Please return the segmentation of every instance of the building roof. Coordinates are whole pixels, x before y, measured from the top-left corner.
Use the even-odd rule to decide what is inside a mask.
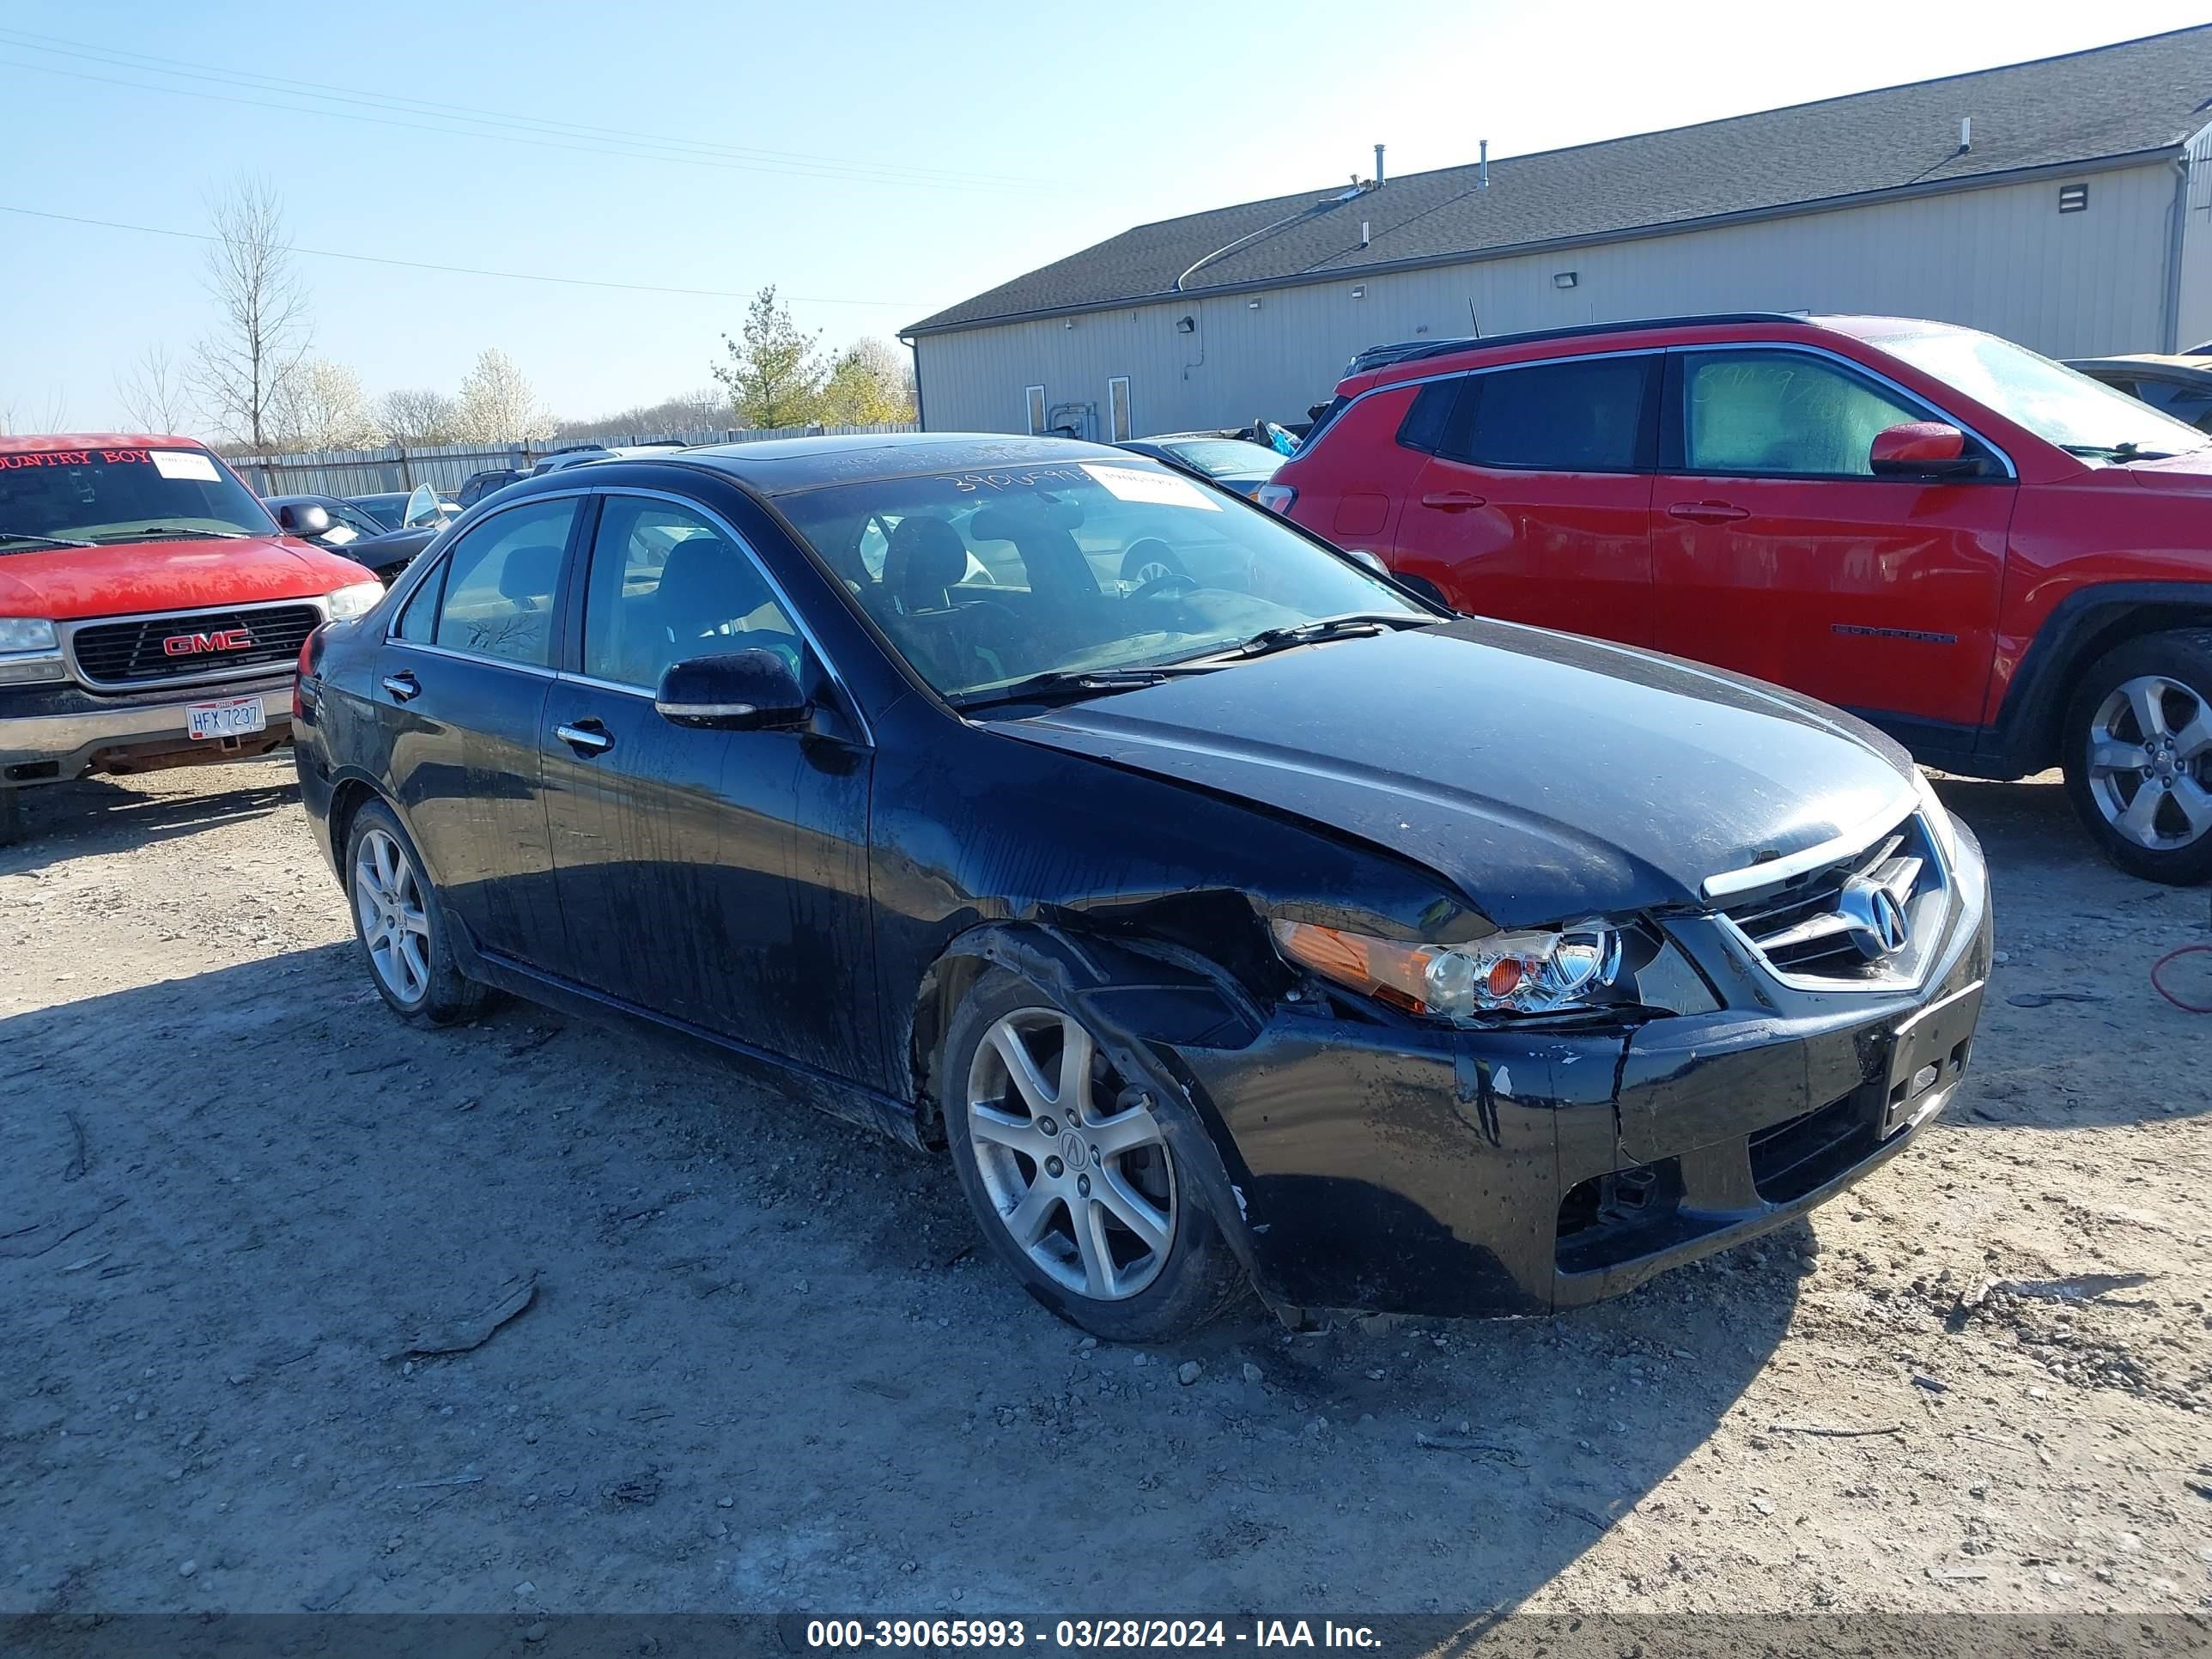
[[[1342,201],[1347,185],[1271,198],[1140,226],[928,317],[908,332],[962,328],[1041,313],[1098,307],[1174,294],[1180,276],[1186,292],[1305,280],[1575,239],[1608,236],[1917,187],[1939,188],[2029,169],[2075,165],[2174,149],[2212,118],[2212,24],[2039,60],[1567,149],[1492,160],[1486,190],[1477,164],[1405,175]],[[1958,150],[1961,118],[1972,118],[1971,149]],[[1369,246],[1359,246],[1362,221],[1371,228]]]

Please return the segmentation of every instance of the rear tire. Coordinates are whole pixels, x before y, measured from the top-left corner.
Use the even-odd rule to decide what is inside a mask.
[[[486,991],[462,975],[451,949],[451,924],[416,850],[391,808],[380,799],[362,805],[349,828],[344,867],[348,900],[371,981],[392,1010],[411,1023],[436,1026],[472,1017],[483,1005]]]
[[[21,803],[21,790],[0,784],[0,847],[12,845],[22,839],[25,833],[24,817]]]
[[[2063,762],[2069,795],[2081,821],[2106,857],[2124,871],[2148,880],[2188,885],[2212,879],[2212,631],[2191,629],[2147,635],[2127,642],[2105,656],[2084,675],[2066,707],[2062,726]]]
[[[1038,988],[1010,971],[993,969],[972,988],[949,1024],[935,1079],[953,1164],[988,1248],[1039,1303],[1064,1320],[1108,1341],[1150,1344],[1184,1337],[1210,1322],[1247,1291],[1246,1276],[1211,1212],[1196,1172],[1180,1167],[1170,1146],[1205,1133],[1183,1103],[1120,1074],[1083,1026]]]

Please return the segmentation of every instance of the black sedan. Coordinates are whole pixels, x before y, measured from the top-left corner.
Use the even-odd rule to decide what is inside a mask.
[[[1211,433],[1166,434],[1124,442],[1118,447],[1132,453],[1146,455],[1248,497],[1255,495],[1260,487],[1270,479],[1286,458],[1273,448],[1236,436]]]
[[[1362,1307],[1453,1315],[1540,1312],[1600,1297],[1800,1214],[1897,1152],[1946,1101],[1966,1066],[1990,951],[1983,859],[1896,746],[1854,719],[1778,689],[1607,644],[1435,612],[1295,526],[1126,452],[1057,441],[907,434],[765,442],[578,468],[517,484],[471,512],[366,616],[312,636],[294,732],[305,804],[347,894],[373,983],[398,1015],[432,1024],[470,1016],[489,988],[680,1032],[805,1101],[949,1158],[994,1252],[1044,1304],[1109,1340],[1154,1340],[1190,1329],[1254,1285],[1279,1310]],[[1112,550],[1151,539],[1190,573],[1121,581]]]
[[[264,496],[263,502],[287,531],[334,550],[345,550],[352,543],[385,534],[386,527],[360,507],[343,499],[318,494]],[[302,509],[320,508],[323,514],[320,529],[308,532],[304,527],[313,521]]]
[[[2068,366],[2201,429],[2212,433],[2212,361],[2201,355],[2139,355],[2070,361]]]

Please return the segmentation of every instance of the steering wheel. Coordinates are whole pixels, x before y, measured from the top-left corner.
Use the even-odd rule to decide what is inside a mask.
[[[1188,574],[1179,571],[1170,571],[1153,577],[1143,582],[1128,597],[1133,600],[1145,599],[1176,587],[1194,590],[1205,585]]]

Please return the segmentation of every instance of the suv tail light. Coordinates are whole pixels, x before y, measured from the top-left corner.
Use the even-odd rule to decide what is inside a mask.
[[[1286,514],[1297,498],[1297,490],[1292,486],[1273,483],[1261,485],[1254,499],[1261,507],[1280,514]]]

